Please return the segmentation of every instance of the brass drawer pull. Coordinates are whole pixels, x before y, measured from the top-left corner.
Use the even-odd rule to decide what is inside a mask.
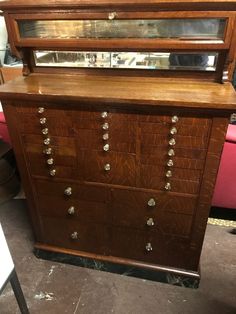
[[[74,215],[75,213],[75,207],[74,206],[70,206],[68,210],[68,214],[70,215]]]
[[[39,122],[40,122],[41,125],[44,125],[46,123],[47,119],[44,117],[45,118],[40,118]]]
[[[104,130],[108,130],[109,129],[109,125],[106,121],[102,126],[103,131]]]
[[[103,140],[105,141],[109,139],[109,135],[110,134],[106,133],[104,134],[103,135]]]
[[[47,155],[53,154],[52,153],[52,148],[47,148],[43,150],[43,153]]]
[[[148,218],[146,224],[148,225],[146,226],[152,227],[150,226],[154,226],[154,222],[153,218]]]
[[[146,248],[145,246],[147,252],[151,252],[153,250],[152,247],[151,243],[150,242],[146,244]]]
[[[49,145],[51,140],[49,139],[51,138],[46,138],[46,140],[45,138],[43,142],[44,144],[45,145]]]
[[[49,174],[51,175],[49,176],[53,176],[52,177],[56,175],[56,169],[52,169],[53,170],[50,170]]]
[[[108,152],[110,148],[109,144],[105,144],[103,147],[103,150],[107,152],[107,150]]]
[[[173,138],[172,137],[169,141],[169,145],[172,146],[176,145],[176,140]]]
[[[106,171],[110,171],[111,169],[111,168],[110,164],[105,164],[104,169]]]
[[[108,19],[111,20],[115,19],[117,15],[117,13],[115,12],[110,12],[108,15]]]
[[[108,112],[102,112],[101,115],[102,118],[104,119],[108,117]]]
[[[167,162],[167,166],[170,167],[172,167],[174,164],[173,160],[169,159]]]
[[[177,123],[179,120],[178,115],[177,117],[176,115],[172,117],[171,120],[172,123]]]
[[[78,231],[77,233],[76,231],[71,234],[71,239],[73,240],[77,240],[78,238]]]
[[[46,110],[42,107],[39,107],[38,109],[38,113],[41,114]]]
[[[72,195],[72,188],[71,187],[67,187],[64,192],[64,194],[68,196]]]
[[[175,156],[175,152],[174,149],[170,149],[168,152],[168,156],[173,157],[171,156]]]
[[[148,203],[147,203],[149,207],[153,207],[156,206],[156,202],[154,198],[150,198],[148,201]]]
[[[42,128],[42,133],[43,135],[47,135],[48,133],[48,128],[44,128],[43,130]]]
[[[170,191],[171,189],[171,185],[168,181],[165,186],[165,190]]]
[[[177,128],[176,127],[172,127],[170,130],[170,134],[173,135],[177,134]]]
[[[166,176],[167,178],[172,177],[172,172],[173,171],[169,170],[166,172]]]
[[[47,164],[49,165],[53,165],[54,161],[54,159],[53,158],[49,158],[48,160],[47,158]]]

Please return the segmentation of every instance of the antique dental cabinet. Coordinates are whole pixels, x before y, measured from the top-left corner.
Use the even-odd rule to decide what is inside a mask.
[[[236,1],[204,0],[145,0],[48,1],[44,0],[32,1],[1,1],[0,6],[5,16],[12,52],[23,60],[23,76],[0,87],[0,98],[3,106],[28,203],[30,216],[35,237],[35,251],[40,256],[56,257],[91,264],[109,265],[130,268],[140,272],[149,271],[154,275],[161,274],[170,282],[185,284],[192,281],[196,287],[200,277],[199,262],[210,206],[229,117],[236,109],[236,96],[230,82],[235,65],[236,31]]]

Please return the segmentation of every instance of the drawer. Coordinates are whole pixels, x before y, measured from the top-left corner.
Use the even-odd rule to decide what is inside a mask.
[[[77,200],[97,202],[106,203],[110,198],[109,194],[109,190],[106,188],[93,186],[74,183],[68,182],[63,182],[43,180],[35,179],[34,181],[37,194],[39,198],[43,196],[49,196],[57,198],[59,202],[65,200],[69,202],[72,200]],[[68,196],[63,193],[69,187],[71,187],[71,195]]]
[[[166,237],[159,235],[155,233],[147,233],[138,231],[138,230],[119,227],[113,227],[112,232],[111,255],[114,256],[131,259],[139,261],[167,266],[172,266],[176,268],[189,269],[193,269],[197,268],[198,264],[198,256],[196,257],[193,251],[190,250],[188,241],[184,239],[177,239],[173,237]],[[146,247],[149,243],[150,247],[151,245],[152,251],[147,251]]]
[[[181,237],[188,237],[191,231],[192,221],[197,203],[197,197],[178,196],[171,194],[166,194],[165,192],[153,193],[145,193],[143,192],[114,189],[112,192],[112,198],[113,220],[112,224],[116,226],[124,226],[132,228],[136,228],[145,231],[154,231],[161,234],[169,234]],[[149,225],[148,221],[150,217],[153,221],[154,225]]]
[[[97,224],[93,223],[88,223],[86,224],[77,220],[66,219],[46,217],[41,217],[43,240],[45,244],[56,246],[63,248],[77,250],[94,253],[98,254],[105,255],[109,254],[110,238],[110,229],[104,225]],[[77,235],[77,239],[72,239],[73,235]]]
[[[207,125],[189,124],[185,124],[181,123],[174,126],[176,129],[179,136],[191,136],[189,135],[196,137],[206,137],[208,134],[209,130],[209,126]],[[140,123],[141,132],[147,134],[160,134],[165,135],[170,134],[170,130],[174,127],[171,125],[167,123],[163,123],[159,122],[160,123],[147,122],[144,122]]]
[[[162,158],[164,159],[169,158],[167,154],[168,154],[169,147],[165,146],[153,146],[149,145],[151,146],[142,146],[141,149],[141,158],[146,158],[146,156],[151,156],[151,158]],[[176,157],[181,158],[202,159],[200,160],[205,159],[207,151],[206,149],[190,149],[174,147],[175,155]]]
[[[176,155],[172,158],[171,158],[166,155],[168,154],[159,156],[146,154],[142,154],[140,162],[144,165],[151,165],[155,166],[159,165],[163,166],[167,165],[167,161],[170,159],[174,160],[173,161],[173,168],[179,168],[188,169],[201,170],[203,169],[205,164],[205,160],[201,159],[183,158],[176,156]]]
[[[202,137],[186,136],[174,135],[176,136],[172,136],[175,138],[176,144],[174,148],[197,149],[206,149],[206,148],[208,144],[208,138],[206,137]],[[166,146],[166,150],[168,150],[169,145],[168,143],[171,137],[167,133],[166,135],[158,134],[147,134],[142,133],[141,136],[141,146],[142,148],[148,146]]]
[[[201,171],[197,170],[183,169],[173,167],[170,169],[152,166],[148,166],[144,165],[146,166],[141,166],[140,179],[140,187],[160,190],[164,190],[167,181],[171,183],[171,191],[180,193],[197,194],[199,190],[200,184],[201,175]],[[172,177],[168,178],[167,179],[165,175],[167,171],[171,171]]]
[[[79,129],[81,130],[77,130],[76,141],[78,149],[86,149],[99,150],[103,151],[103,147],[105,144],[109,144],[109,150],[112,151],[130,153],[136,153],[136,137],[132,133],[119,131],[115,130],[109,130],[108,132],[104,132],[101,130]],[[103,133],[107,133],[110,138],[106,141],[103,140]]]
[[[111,222],[111,211],[109,208],[110,192],[105,188],[80,185],[72,186],[72,193],[71,197],[65,196],[64,191],[67,186],[63,186],[64,190],[61,187],[61,183],[51,184],[38,179],[36,184],[37,188],[37,204],[40,215],[44,216],[65,218],[73,220],[78,220],[79,222],[94,223],[103,223],[107,224]],[[44,191],[47,187],[49,190]]]
[[[121,185],[135,186],[136,182],[136,172],[135,168],[136,166],[136,162],[135,155],[122,153],[108,152],[91,151],[85,150],[81,150],[78,157],[78,166],[80,175],[82,179],[86,181],[107,183]],[[110,170],[107,171],[103,168],[107,165],[110,165]]]
[[[185,125],[209,127],[211,123],[211,120],[207,118],[186,117],[182,117],[181,114],[179,115],[177,115],[179,120],[178,121],[176,124],[177,126],[187,124]],[[163,115],[149,115],[151,114],[145,115],[146,114],[139,115],[139,122],[159,123],[166,125],[173,125],[171,120],[172,116],[176,115],[174,112],[173,115],[167,115],[169,116]]]
[[[41,134],[42,128],[48,128],[49,135],[60,136],[74,136],[74,131],[72,127],[72,121],[69,113],[65,111],[61,110],[55,111],[54,115],[49,116],[45,109],[45,113],[40,115],[36,113],[34,114],[17,114],[20,122],[18,125],[20,132],[24,134]],[[44,118],[42,117],[46,118],[45,124],[41,125],[40,122],[40,118]],[[37,113],[37,108],[36,111]]]

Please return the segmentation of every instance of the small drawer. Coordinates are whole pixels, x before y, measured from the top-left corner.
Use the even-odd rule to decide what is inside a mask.
[[[132,228],[137,228],[144,231],[154,231],[161,234],[169,234],[181,237],[188,237],[191,231],[192,221],[197,202],[197,197],[184,197],[173,195],[174,194],[167,195],[161,192],[157,193],[147,193],[135,191],[129,191],[114,189],[112,192],[112,198],[113,220],[112,224],[118,226],[124,226]],[[153,221],[153,225],[148,222],[150,217]]]
[[[104,225],[97,224],[91,223],[85,223],[77,221],[73,221],[69,219],[54,218],[48,217],[41,217],[41,221],[43,232],[43,242],[46,244],[55,246],[67,249],[71,249],[76,250],[104,255],[109,254],[110,238],[110,232],[109,228]]]
[[[87,150],[81,150],[78,159],[78,166],[80,175],[83,180],[93,182],[100,182],[120,185],[135,186],[136,182],[135,177],[136,177],[135,162],[136,162],[135,155],[122,153],[108,152],[91,151]]]

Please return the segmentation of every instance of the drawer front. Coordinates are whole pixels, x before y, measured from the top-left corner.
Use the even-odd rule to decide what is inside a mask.
[[[103,152],[95,151],[83,150],[78,157],[78,167],[80,170],[80,174],[83,180],[93,182],[101,182],[120,185],[135,186],[136,184],[136,162],[135,155],[129,154],[109,152]]]
[[[113,220],[112,224],[116,226],[122,226],[139,229],[147,232],[154,231],[158,234],[174,235],[180,237],[190,237],[192,222],[197,202],[197,197],[184,197],[162,193],[145,193],[136,191],[132,191],[113,189],[112,192],[112,198]]]
[[[77,220],[81,223],[85,222],[88,223],[110,223],[112,215],[109,204],[110,200],[110,192],[107,188],[87,186],[78,184],[71,185],[57,182],[53,183],[41,180],[35,180],[37,192],[37,205],[41,216],[66,218],[72,221]],[[67,188],[70,187],[72,194],[69,196],[64,194]]]
[[[188,241],[172,238],[174,237],[164,237],[155,233],[148,233],[141,232],[135,229],[131,229],[119,227],[113,227],[112,232],[111,255],[119,257],[127,258],[148,263],[157,264],[165,266],[171,266],[184,269],[197,269],[198,265],[198,255],[195,256],[194,251],[190,250]]]
[[[110,238],[110,232],[109,228],[104,225],[97,224],[93,223],[85,223],[77,221],[72,221],[69,219],[65,219],[46,217],[42,217],[41,220],[43,232],[43,240],[45,244],[47,244],[64,248],[83,251],[88,252],[95,253],[103,255],[105,254],[109,254]]]

